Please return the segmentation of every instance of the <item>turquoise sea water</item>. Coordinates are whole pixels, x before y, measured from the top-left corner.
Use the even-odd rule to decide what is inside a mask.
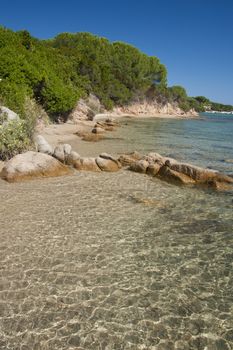
[[[14,184],[0,183],[0,350],[87,350],[91,349],[172,350],[233,350],[233,201],[232,192],[221,193],[186,187],[178,187],[147,176],[126,171],[115,173],[76,173],[72,176]],[[152,151],[229,173],[233,173],[232,152],[233,119],[223,116],[207,116],[199,120],[147,119],[126,119],[122,121],[122,126],[107,139],[95,144],[84,143],[85,147],[76,150],[83,155],[96,155],[103,151],[116,154],[126,151],[138,150],[144,153]]]

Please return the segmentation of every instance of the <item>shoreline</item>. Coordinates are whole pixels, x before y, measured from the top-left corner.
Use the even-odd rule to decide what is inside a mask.
[[[108,113],[102,113],[96,114],[93,120],[95,121],[108,118],[112,118],[116,119],[121,118],[129,118],[142,119],[149,118],[154,119],[152,118],[171,119],[199,119],[200,117],[200,115],[178,114],[174,114],[158,113],[154,114],[148,113],[142,113],[138,114],[130,113],[124,113],[120,114],[112,112]]]
[[[77,144],[77,148],[85,149],[85,145],[87,145],[87,141],[83,141],[80,136],[75,135],[78,133],[91,133],[91,131],[94,127],[97,122],[105,120],[109,118],[117,121],[125,118],[130,120],[137,119],[167,119],[176,120],[199,119],[200,115],[196,116],[179,115],[173,114],[174,115],[162,114],[156,114],[152,115],[147,113],[138,115],[132,114],[123,114],[125,113],[117,114],[112,112],[110,113],[102,113],[96,114],[93,120],[84,120],[80,119],[72,120],[68,120],[67,122],[59,124],[50,124],[41,128],[42,129],[38,128],[37,133],[41,134],[53,147],[60,143],[65,143],[74,142]],[[112,134],[112,131],[106,131],[105,134]],[[94,144],[91,140],[88,144]]]

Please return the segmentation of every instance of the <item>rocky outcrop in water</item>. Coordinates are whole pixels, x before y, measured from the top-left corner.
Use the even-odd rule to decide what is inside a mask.
[[[38,152],[28,152],[16,156],[6,163],[1,172],[1,177],[8,181],[18,181],[38,177],[57,176],[66,174],[70,172],[69,168],[65,165],[69,165],[79,171],[108,172],[114,172],[118,171],[123,167],[128,167],[129,170],[159,178],[168,182],[177,184],[207,186],[219,190],[228,190],[233,184],[233,178],[229,176],[220,173],[214,170],[206,169],[190,164],[181,162],[169,157],[164,157],[158,153],[152,152],[146,155],[142,155],[138,152],[134,152],[127,154],[122,154],[118,159],[107,153],[103,153],[96,157],[82,157],[76,152],[74,152],[69,144],[61,144],[55,147],[52,157],[45,152],[51,152],[52,148],[42,136],[38,135],[36,138]]]
[[[43,153],[37,152],[29,151],[22,154],[18,154],[7,162],[4,166],[0,174],[1,178],[9,182],[15,182],[37,178],[46,177],[51,177],[65,175],[70,174],[71,172],[70,168],[66,166],[51,156]]]
[[[81,130],[75,133],[77,136],[81,137],[82,140],[92,142],[96,142],[104,139],[105,137],[105,132],[110,131],[114,131],[119,125],[120,124],[111,119],[107,118],[107,119],[100,121],[98,121],[90,131],[86,130]]]
[[[135,160],[135,152],[130,154],[122,155],[119,158],[119,160],[123,166],[128,166],[129,170],[158,177],[163,180],[173,183],[185,185],[193,185],[206,186],[210,187],[214,189],[223,190],[229,189],[233,184],[233,179],[229,176],[220,173],[214,170],[207,169],[196,166],[191,164],[178,162],[178,161],[172,158],[164,157],[157,153],[149,153],[148,155],[142,156],[139,159],[139,154],[136,153],[137,156]]]
[[[97,134],[101,134],[105,132],[105,131],[102,127],[98,126],[96,126],[92,129],[92,133]]]

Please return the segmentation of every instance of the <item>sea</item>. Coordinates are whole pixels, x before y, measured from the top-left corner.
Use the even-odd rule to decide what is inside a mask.
[[[7,350],[158,350],[233,350],[233,191],[218,192],[208,189],[178,186],[144,175],[124,170],[116,173],[106,173],[76,172],[70,176],[10,184],[0,181],[0,350]],[[120,121],[121,126],[115,132],[109,133],[107,138],[97,143],[84,142],[80,150],[73,140],[73,148],[84,156],[95,156],[104,151],[115,155],[136,150],[144,154],[152,151],[187,162],[223,172],[229,175],[233,175],[233,117],[228,115],[204,114],[196,119],[135,118],[125,118]]]

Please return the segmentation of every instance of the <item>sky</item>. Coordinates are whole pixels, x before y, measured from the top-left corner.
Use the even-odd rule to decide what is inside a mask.
[[[157,56],[162,63],[166,65],[168,72],[168,85],[183,85],[190,96],[205,96],[214,101],[233,105],[233,0],[112,0],[0,0],[0,24],[13,30],[27,29],[33,36],[43,39],[51,38],[62,32],[89,32],[107,38],[111,41],[123,41],[135,46],[148,55]]]

